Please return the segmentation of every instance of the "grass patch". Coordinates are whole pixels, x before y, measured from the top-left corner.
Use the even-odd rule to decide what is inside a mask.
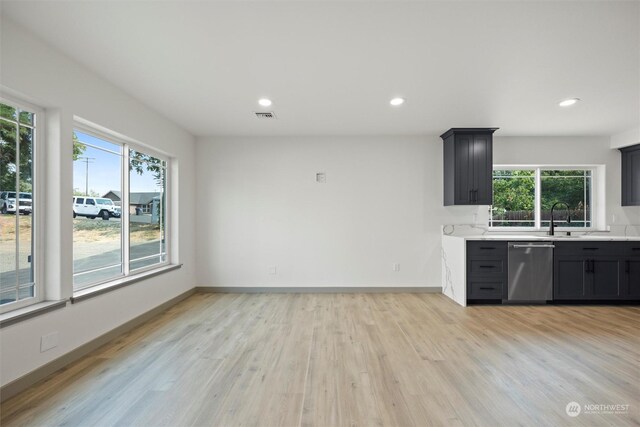
[[[3,241],[15,240],[16,230],[16,216],[8,214],[0,214],[0,239]],[[18,215],[20,239],[22,241],[26,241],[30,240],[32,225],[32,217],[29,215]]]
[[[93,242],[109,240],[119,240],[121,231],[121,222],[112,220],[108,221],[97,219],[76,218],[74,221],[74,242]],[[145,242],[160,239],[160,228],[158,224],[130,223],[130,242]]]
[[[74,241],[79,243],[104,241],[113,240],[119,240],[121,231],[121,222],[114,220],[105,221],[100,219],[93,220],[81,217],[73,219]],[[130,241],[136,243],[146,242],[160,239],[161,231],[158,224],[137,223],[133,222],[130,225]],[[16,215],[0,215],[0,240],[5,241],[15,241],[16,227]],[[18,218],[19,222],[20,237],[21,241],[30,241],[31,237],[32,220],[31,216],[20,215]]]

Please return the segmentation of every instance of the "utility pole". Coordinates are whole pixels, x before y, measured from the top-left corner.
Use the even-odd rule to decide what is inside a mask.
[[[85,157],[78,157],[78,159],[86,164],[85,185],[85,196],[89,196],[88,191],[88,183],[89,163],[94,163],[90,160],[95,160],[95,158]]]

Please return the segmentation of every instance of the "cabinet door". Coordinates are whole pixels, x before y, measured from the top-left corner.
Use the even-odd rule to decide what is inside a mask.
[[[467,205],[472,204],[473,189],[474,181],[474,168],[473,160],[474,152],[473,135],[469,134],[460,134],[455,136],[455,205]]]
[[[589,297],[592,299],[618,299],[621,295],[620,260],[615,258],[609,259],[595,259],[591,261],[590,272],[591,277]]]
[[[554,299],[561,300],[577,300],[586,298],[586,286],[588,278],[587,267],[588,263],[584,259],[578,258],[570,258],[556,257],[554,267]]]
[[[640,299],[640,258],[633,258],[631,259],[626,259],[623,263],[624,272],[623,275],[623,296],[627,299]]]
[[[621,149],[622,153],[622,206],[640,206],[640,145],[637,146]]]
[[[473,156],[473,174],[474,178],[472,198],[473,204],[480,205],[490,205],[493,203],[492,198],[492,171],[493,167],[492,154],[492,136],[488,134],[475,134],[473,143],[474,147]]]

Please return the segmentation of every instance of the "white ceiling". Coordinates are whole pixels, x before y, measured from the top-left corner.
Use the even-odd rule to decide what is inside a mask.
[[[196,135],[439,134],[450,127],[499,126],[501,135],[609,135],[640,125],[640,2],[304,2],[243,2],[111,1],[68,2],[2,1],[2,12],[50,43]],[[256,105],[258,97],[273,98],[277,121],[258,120],[252,111],[266,110]],[[584,100],[573,108],[561,109],[556,102],[571,96]],[[407,97],[406,105],[392,109],[387,102],[394,96]]]

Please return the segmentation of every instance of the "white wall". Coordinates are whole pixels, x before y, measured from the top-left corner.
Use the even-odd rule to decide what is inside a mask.
[[[171,183],[176,205],[195,206],[194,138],[179,127],[73,61],[50,48],[46,44],[15,24],[3,18],[1,23],[0,66],[0,83],[5,93],[10,92],[47,109],[47,165],[46,204],[48,212],[45,227],[48,244],[45,259],[47,288],[63,290],[53,298],[65,298],[71,295],[72,286],[71,277],[72,227],[71,204],[62,202],[72,191],[71,133],[73,116],[76,115],[146,144],[173,157],[179,168],[179,179]],[[177,227],[172,234],[183,268],[67,307],[0,329],[2,356],[0,362],[0,382],[4,385],[178,295],[192,288],[195,282],[194,228],[195,218],[193,209],[182,209],[176,220]],[[59,331],[59,347],[40,354],[40,337],[53,331]]]
[[[448,209],[442,208],[442,149],[437,140],[417,137],[271,137],[267,138],[207,138],[197,144],[198,191],[201,209],[198,214],[198,285],[212,286],[439,286],[440,224],[451,214],[450,221],[477,208]],[[315,183],[316,172],[326,172],[326,184]],[[393,272],[393,263],[400,263],[400,272]],[[277,267],[277,275],[269,274],[269,267]]]
[[[197,145],[197,186],[199,200],[197,254],[199,286],[231,287],[236,286],[294,287],[317,286],[440,286],[441,224],[486,224],[487,207],[442,207],[442,143],[437,137],[312,137],[226,138],[200,138]],[[606,164],[607,216],[609,223],[615,213],[617,224],[640,224],[640,208],[620,208],[620,160],[618,151],[609,148],[609,138],[500,138],[495,138],[494,159],[497,164]],[[326,172],[326,184],[315,183],[316,172]],[[400,272],[392,272],[392,265],[400,262]],[[269,274],[269,267],[277,266],[277,275]]]

